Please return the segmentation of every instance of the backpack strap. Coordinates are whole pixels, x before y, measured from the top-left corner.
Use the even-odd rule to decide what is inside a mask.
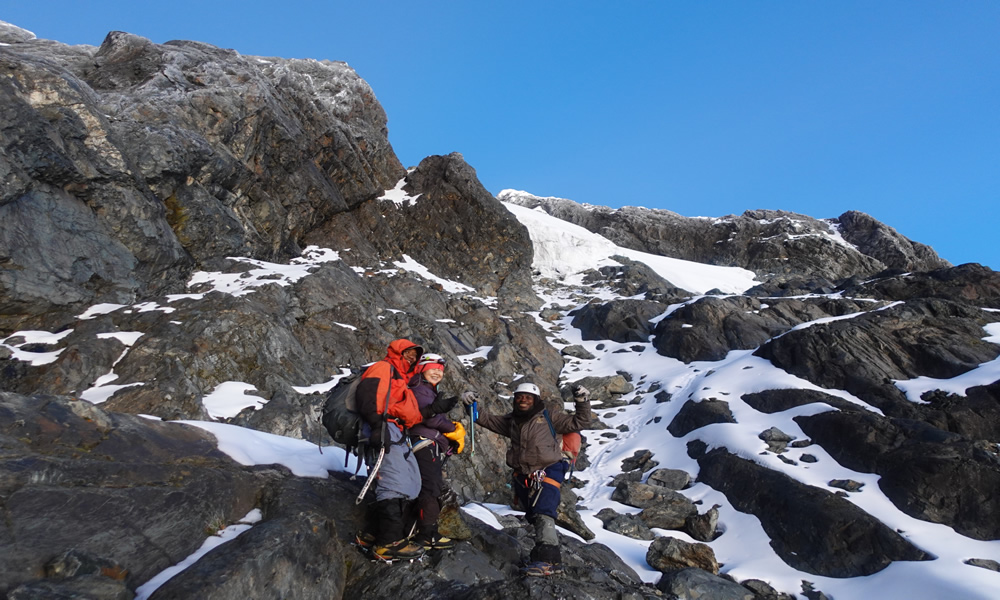
[[[397,378],[398,372],[390,361],[386,361],[390,367],[390,377],[387,384],[387,389],[386,398],[384,404],[384,410],[381,414],[381,434],[380,439],[384,441],[387,434],[388,416],[388,411],[391,394],[391,387],[393,379]]]
[[[550,429],[550,431],[556,441],[558,441],[557,434],[548,411],[544,408],[542,412]]]

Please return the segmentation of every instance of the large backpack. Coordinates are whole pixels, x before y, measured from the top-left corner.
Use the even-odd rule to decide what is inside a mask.
[[[572,476],[577,458],[581,449],[582,437],[578,431],[561,434],[561,448],[565,459],[569,463],[570,469],[566,479]],[[560,441],[551,419],[548,410],[544,408],[543,413],[552,434],[556,441]]]
[[[359,448],[367,442],[370,434],[370,430],[358,411],[356,396],[356,391],[361,380],[361,372],[353,371],[340,379],[336,385],[328,392],[320,420],[334,441],[344,446],[349,453],[359,454]]]
[[[362,373],[353,368],[350,373],[341,378],[327,394],[320,420],[334,441],[344,446],[347,451],[345,455],[345,469],[352,453],[358,457],[355,473],[360,470],[360,465],[368,446],[371,434],[371,428],[361,416],[356,395],[357,389],[362,379]],[[390,364],[391,371],[390,378],[399,377],[397,370]],[[385,401],[385,411],[388,411],[390,383]],[[386,424],[385,419],[388,412],[382,412],[383,436]]]

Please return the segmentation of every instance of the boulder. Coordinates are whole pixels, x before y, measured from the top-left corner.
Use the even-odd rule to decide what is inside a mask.
[[[741,581],[742,586],[753,591],[756,595],[755,600],[795,600],[794,596],[778,592],[770,585],[763,581],[755,579]]]
[[[559,352],[563,355],[585,360],[591,360],[595,358],[595,356],[580,345],[572,345],[564,348]]]
[[[687,488],[691,482],[691,476],[685,471],[674,469],[658,469],[649,474],[646,484],[661,486],[671,490],[682,490]]]
[[[690,515],[686,518],[683,530],[696,540],[703,542],[712,542],[717,536],[717,532],[719,516],[718,509],[720,505],[716,504],[703,514],[696,514]]]
[[[648,471],[660,463],[653,459],[653,453],[649,450],[636,450],[631,457],[624,459],[621,467],[624,472],[630,472],[636,470],[643,472]]]
[[[749,589],[722,577],[720,577],[700,568],[690,567],[666,573],[659,579],[656,585],[657,589],[679,600],[757,600],[755,593]]]
[[[582,340],[609,340],[621,343],[634,342],[648,342],[654,327],[648,322],[653,318],[663,313],[667,307],[657,302],[642,300],[627,299],[610,301],[602,304],[590,303],[571,313],[573,317],[571,325],[581,331]]]
[[[679,493],[673,492],[658,497],[655,503],[649,504],[639,513],[639,517],[648,527],[671,530],[684,530],[688,524],[691,517],[697,516],[697,509],[691,500]],[[627,499],[632,502],[637,502],[634,495]]]
[[[697,514],[697,510],[691,500],[680,493],[657,486],[631,482],[623,484],[616,488],[612,495],[612,499],[625,505],[643,509],[639,516],[647,526],[668,529],[682,529],[688,516]]]
[[[965,563],[974,566],[997,572],[1000,572],[1000,562],[994,561],[996,560],[973,558],[965,561]]]
[[[668,536],[656,538],[649,546],[646,556],[647,563],[653,568],[664,573],[689,568],[696,568],[717,576],[719,570],[719,566],[711,547],[705,544],[697,543],[693,544]]]
[[[605,508],[598,512],[595,516],[602,521],[605,529],[614,533],[635,539],[642,540],[653,540],[656,536],[652,533],[647,525],[637,515],[631,514],[621,514],[609,508]]]
[[[689,433],[707,425],[719,423],[737,423],[731,412],[728,402],[712,398],[696,402],[690,399],[683,405],[666,429],[675,437],[683,437]]]
[[[765,442],[771,452],[778,453],[784,452],[788,444],[796,438],[787,434],[776,427],[772,427],[758,434],[758,438]]]

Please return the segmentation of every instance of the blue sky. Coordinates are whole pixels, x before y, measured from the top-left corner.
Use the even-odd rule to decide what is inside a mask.
[[[1000,2],[977,0],[946,1],[590,2],[367,1],[363,2],[170,2],[0,0],[0,18],[63,43],[99,45],[109,30],[125,30],[158,42],[188,38],[254,55],[344,60],[369,82],[389,115],[390,141],[404,165],[414,165],[427,155],[460,151],[492,193],[508,188],[614,207],[633,205],[667,209],[688,216],[722,216],[759,208],[783,209],[825,219],[853,209],[868,213],[955,263],[978,262],[1000,270],[1000,85]]]

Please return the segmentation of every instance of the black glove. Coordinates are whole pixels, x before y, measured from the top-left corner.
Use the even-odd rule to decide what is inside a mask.
[[[371,432],[368,443],[370,447],[377,449],[382,448],[389,449],[391,445],[391,438],[387,427],[394,427],[395,425],[385,422],[383,422],[371,427]]]
[[[444,397],[439,394],[430,405],[421,409],[421,414],[425,419],[438,414],[448,413],[458,403],[458,396]]]

